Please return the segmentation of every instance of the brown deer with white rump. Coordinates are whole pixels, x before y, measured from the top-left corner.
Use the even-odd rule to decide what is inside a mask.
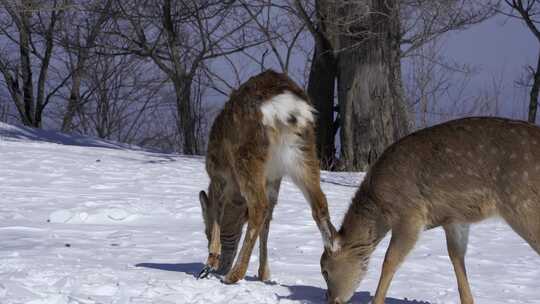
[[[381,239],[391,230],[392,236],[386,253],[378,286],[373,300],[373,304],[382,304],[394,274],[401,263],[414,246],[422,230],[440,226],[444,228],[449,256],[455,271],[462,304],[474,303],[467,278],[464,260],[468,240],[469,224],[494,216],[502,217],[540,255],[540,128],[524,122],[495,118],[467,118],[449,122],[419,131],[402,139],[388,148],[370,169],[352,201],[336,238],[337,250],[325,250],[321,258],[321,271],[328,285],[328,303],[343,303],[349,300],[365,274],[370,256]]]
[[[216,119],[211,129],[206,160],[206,169],[210,178],[208,194],[201,190],[200,197],[208,242],[209,253],[207,264],[198,277],[206,277],[210,271],[228,271],[223,281],[227,283],[234,283],[244,277],[256,239],[260,236],[260,256],[259,279],[267,280],[269,276],[266,245],[270,220],[277,198],[282,177],[287,174],[301,190],[311,206],[313,216],[322,235],[324,246],[330,251],[336,231],[330,221],[326,198],[321,190],[319,164],[315,148],[314,121],[313,110],[305,93],[285,75],[270,71],[266,71],[250,79],[231,94],[230,99]],[[234,258],[236,244],[243,225],[247,220],[248,224],[243,244],[233,267],[229,270],[231,260]],[[222,247],[228,249],[222,258],[221,253]],[[221,242],[224,238],[229,238],[223,247]]]

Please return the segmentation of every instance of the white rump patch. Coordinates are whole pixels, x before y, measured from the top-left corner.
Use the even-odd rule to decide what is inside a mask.
[[[284,125],[295,125],[301,128],[305,127],[310,122],[314,122],[314,108],[306,101],[302,99],[290,92],[287,91],[275,96],[263,103],[260,109],[263,115],[263,124],[267,126],[275,128],[276,126],[276,121],[280,122]]]

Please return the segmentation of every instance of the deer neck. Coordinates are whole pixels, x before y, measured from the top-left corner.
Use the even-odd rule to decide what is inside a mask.
[[[369,255],[373,252],[380,241],[382,240],[389,230],[389,226],[384,218],[380,209],[371,199],[361,194],[356,196],[346,214],[339,233],[343,250],[349,251],[355,255]]]

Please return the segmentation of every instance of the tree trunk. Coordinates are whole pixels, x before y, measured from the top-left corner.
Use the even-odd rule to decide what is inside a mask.
[[[197,142],[196,125],[196,121],[191,103],[191,92],[192,78],[188,77],[177,77],[173,79],[176,96],[177,107],[177,114],[178,118],[177,123],[177,128],[179,133],[182,137],[183,153],[187,155],[195,155],[199,153]]]
[[[310,71],[307,92],[317,112],[316,130],[317,146],[318,155],[323,169],[332,169],[335,164],[335,151],[334,112],[334,98],[336,71],[336,62],[331,48],[327,42],[322,43],[316,43]]]
[[[72,130],[73,124],[73,119],[79,107],[80,95],[80,89],[82,77],[82,64],[83,58],[79,55],[78,61],[72,73],[72,82],[67,106],[64,114],[61,128],[62,132],[68,132]]]
[[[44,36],[45,40],[45,46],[44,55],[41,64],[37,87],[37,93],[35,115],[35,126],[41,129],[43,111],[46,105],[45,102],[45,84],[52,55],[54,44],[53,37],[55,29],[55,23],[57,22],[58,14],[55,10],[51,14],[50,23]]]
[[[399,0],[366,0],[364,4],[366,12],[352,23],[343,21],[350,26],[347,31],[341,31],[339,38],[339,47],[344,50],[339,54],[338,77],[338,95],[340,107],[341,127],[341,165],[343,170],[366,170],[379,156],[385,148],[408,132],[408,125],[404,102],[400,67],[400,45]],[[340,10],[344,20],[353,20],[351,14],[359,14],[358,10],[345,9]]]
[[[536,70],[534,71],[532,89],[531,87],[530,96],[528,121],[531,123],[536,123],[537,110],[538,104],[538,99],[540,84],[540,55],[539,53],[538,60]]]
[[[72,72],[72,81],[68,103],[66,112],[63,118],[61,130],[67,132],[71,131],[73,124],[73,118],[81,106],[80,103],[81,96],[80,95],[80,90],[82,79],[86,64],[90,54],[91,49],[94,48],[97,39],[102,30],[102,27],[110,17],[110,12],[112,1],[108,0],[101,10],[95,23],[91,24],[91,26],[88,30],[86,38],[83,45],[80,45],[80,38],[81,34],[79,26],[76,30],[77,30],[76,40],[73,46],[68,44],[68,47],[72,47],[76,49],[77,53],[77,62]]]
[[[10,94],[18,112],[21,119],[24,125],[31,125],[25,113],[25,107],[22,93],[19,87],[18,76],[15,70],[15,75],[12,76],[10,71],[6,68],[3,62],[0,62],[0,70],[3,74],[7,89]]]
[[[21,25],[19,29],[19,45],[21,69],[22,89],[23,93],[24,113],[25,116],[22,120],[24,124],[33,127],[37,127],[34,117],[35,109],[33,91],[32,67],[30,57],[30,33],[29,24],[30,12],[25,11],[21,13]]]

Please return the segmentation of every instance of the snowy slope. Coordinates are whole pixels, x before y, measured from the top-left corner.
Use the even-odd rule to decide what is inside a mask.
[[[207,186],[203,159],[155,153],[88,138],[67,136],[51,132],[41,132],[0,124],[0,303],[62,304],[67,303],[324,303],[325,285],[319,271],[319,260],[322,244],[308,206],[298,190],[288,180],[284,182],[270,231],[269,254],[273,283],[265,284],[254,280],[258,265],[256,251],[252,257],[247,279],[235,285],[224,285],[216,278],[196,280],[194,276],[201,268],[207,253],[197,192]],[[477,303],[540,303],[540,258],[501,221],[492,220],[473,227],[467,262],[472,288]],[[389,304],[423,303],[459,303],[457,289],[451,266],[446,253],[443,233],[439,228],[423,234],[420,242],[396,275],[387,299]],[[323,189],[328,197],[334,222],[339,223],[362,175],[323,173]],[[375,288],[388,237],[374,254],[368,275],[353,298],[353,303],[367,303]]]

